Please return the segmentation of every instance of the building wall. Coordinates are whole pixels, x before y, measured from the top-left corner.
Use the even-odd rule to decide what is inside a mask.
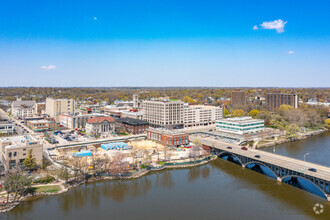
[[[136,119],[143,120],[143,116],[142,112],[134,112],[126,111],[122,111],[121,114],[120,118],[121,117],[126,117]]]
[[[245,105],[246,103],[246,98],[245,91],[233,91],[232,94],[232,105]]]
[[[97,135],[104,136],[111,136],[115,131],[115,122],[112,122],[104,121],[100,123],[86,123],[86,132],[87,134],[97,136]]]
[[[65,113],[74,114],[75,110],[75,101],[72,99],[57,99],[47,98],[46,101],[46,114],[47,114],[51,117],[55,118],[56,121],[59,121],[59,117],[61,113]]]
[[[147,130],[147,135],[148,139],[153,140],[159,142],[164,145],[171,146],[176,146],[189,144],[189,135],[184,133],[176,134],[169,134],[161,131]]]
[[[11,112],[13,116],[14,117],[18,119],[24,119],[27,117],[31,117],[33,116],[35,101],[14,101],[12,104]]]
[[[60,114],[59,119],[59,123],[65,127],[72,129],[85,129],[88,119],[99,116],[95,114],[78,115]],[[105,116],[102,114],[98,115],[101,116]]]
[[[39,115],[41,115],[45,113],[46,105],[46,103],[36,103],[34,106],[34,110],[33,114],[41,116]]]
[[[216,122],[216,130],[219,131],[227,132],[231,133],[240,134],[252,133],[262,131],[264,130],[264,120],[258,120],[250,118],[252,119],[250,120],[244,120],[244,122],[238,121],[231,121],[229,118],[228,120],[226,119],[220,120]]]
[[[12,124],[0,124],[0,133],[5,134],[13,134],[14,132],[14,125]]]
[[[147,130],[149,127],[149,125],[132,125],[124,123],[117,122],[118,124],[118,126],[125,128],[128,133],[135,134],[142,134],[147,131]]]
[[[169,101],[153,100],[143,101],[142,106],[143,120],[148,121],[152,127],[174,128],[183,127],[184,121],[184,104],[181,100],[175,101]]]
[[[298,108],[298,96],[294,94],[289,94],[273,93],[270,93],[266,94],[266,106],[268,111],[275,112],[278,110],[280,106],[284,104],[289,105],[290,105],[295,108]]]
[[[56,123],[55,122],[47,121],[37,121],[39,120],[35,121],[34,120],[30,121],[26,121],[26,125],[32,129],[33,130],[45,130],[52,129],[54,128]]]
[[[184,111],[184,127],[185,127],[205,126],[215,124],[216,120],[222,119],[223,117],[223,106],[219,107],[211,106],[195,105],[197,106],[185,106]]]
[[[7,170],[11,169],[14,165],[9,165],[15,163],[15,166],[17,165],[21,163],[27,156],[30,149],[32,149],[32,155],[36,158],[36,162],[40,167],[42,164],[42,159],[43,145],[42,143],[37,141],[26,143],[26,145],[24,146],[19,146],[11,148],[6,148],[6,146],[14,144],[10,141],[0,141],[1,153],[1,160],[4,165],[6,170]]]

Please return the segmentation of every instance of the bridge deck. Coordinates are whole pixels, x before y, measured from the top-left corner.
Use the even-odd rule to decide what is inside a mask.
[[[262,162],[272,164],[276,166],[288,169],[299,172],[318,178],[328,181],[330,181],[330,167],[323,166],[318,164],[307,162],[300,160],[280,155],[260,150],[251,149],[245,150],[240,149],[242,146],[230,143],[226,143],[221,141],[210,138],[206,138],[200,137],[190,136],[190,140],[192,141],[196,139],[200,140],[202,144],[222,150],[247,157]],[[309,168],[316,168],[317,172],[308,171]],[[255,158],[255,155],[260,155],[260,158]],[[228,145],[232,147],[232,149],[227,149]]]

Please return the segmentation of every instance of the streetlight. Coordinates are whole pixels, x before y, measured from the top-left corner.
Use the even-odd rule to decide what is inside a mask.
[[[304,162],[306,162],[305,158],[306,158],[307,155],[309,155],[309,153],[305,153],[304,158]],[[305,165],[305,171],[307,168],[306,163]]]

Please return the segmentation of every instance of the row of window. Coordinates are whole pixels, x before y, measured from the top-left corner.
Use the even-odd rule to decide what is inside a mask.
[[[10,157],[14,157],[18,156],[18,153],[17,152],[11,153],[13,152],[9,152],[8,155]],[[27,153],[23,153],[23,156],[27,155],[25,154]],[[24,152],[26,149],[23,149]]]
[[[217,125],[217,128],[221,128],[233,130],[237,130],[242,131],[251,130],[264,128],[264,126],[253,127],[249,128],[239,128],[233,127],[221,126]]]
[[[222,122],[217,122],[217,124],[230,125],[232,126],[245,127],[251,126],[264,125],[264,122],[253,123],[249,124],[242,124],[244,125],[230,123]]]

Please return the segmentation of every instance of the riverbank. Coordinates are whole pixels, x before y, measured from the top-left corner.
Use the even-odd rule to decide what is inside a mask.
[[[28,200],[42,196],[48,196],[62,194],[67,192],[71,189],[86,183],[90,183],[98,181],[107,180],[117,180],[126,179],[126,180],[139,178],[149,173],[150,173],[167,169],[186,168],[204,165],[217,158],[214,154],[199,160],[181,163],[166,163],[157,167],[151,167],[138,171],[131,175],[127,176],[114,176],[102,175],[95,177],[90,178],[86,181],[82,181],[78,183],[71,185],[67,185],[63,182],[59,182],[54,184],[34,185],[32,187],[52,186],[55,185],[60,186],[61,190],[54,192],[37,192],[32,194],[28,194],[28,195],[21,198],[17,201],[11,203],[6,206],[0,206],[0,213],[8,212],[9,211]]]
[[[286,143],[291,142],[302,140],[309,138],[309,137],[325,133],[330,131],[329,130],[325,128],[319,130],[307,132],[306,133],[302,133],[298,134],[301,136],[290,138],[285,138],[274,140],[272,140],[262,141],[262,144],[259,144],[260,142],[257,144],[256,145],[256,149],[260,149],[268,147],[270,147]],[[267,143],[264,143],[265,142]]]

